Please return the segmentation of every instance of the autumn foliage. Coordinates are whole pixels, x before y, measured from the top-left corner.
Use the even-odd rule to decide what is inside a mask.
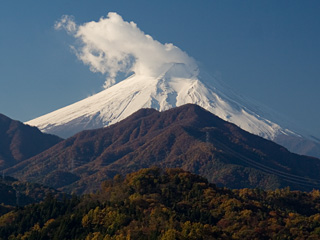
[[[155,167],[129,174],[124,178],[117,174],[113,180],[103,181],[100,192],[79,197],[75,196],[58,200],[49,194],[43,202],[18,208],[0,217],[0,239],[164,239],[320,239],[320,192],[316,190],[309,192],[292,191],[288,188],[271,191],[265,191],[258,189],[249,189],[231,190],[217,187],[209,182],[204,178],[179,169],[162,169]]]

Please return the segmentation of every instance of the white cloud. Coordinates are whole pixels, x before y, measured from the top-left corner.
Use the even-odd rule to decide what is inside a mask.
[[[109,12],[106,18],[100,18],[98,22],[93,21],[78,26],[70,16],[63,16],[55,25],[55,29],[64,29],[80,43],[73,47],[78,58],[85,64],[89,66],[91,71],[95,72],[99,72],[107,75],[107,80],[104,87],[108,87],[116,83],[115,78],[119,72],[128,73],[133,72],[137,74],[152,76],[156,77],[162,73],[163,69],[172,63],[183,63],[193,71],[198,68],[195,61],[184,52],[177,47],[170,43],[162,44],[140,30],[134,22],[127,22],[123,20],[121,16],[113,12]]]
[[[60,21],[56,22],[54,26],[55,29],[58,30],[62,28],[63,28],[70,34],[76,33],[77,27],[73,19],[73,17],[66,15],[65,15],[61,17]]]

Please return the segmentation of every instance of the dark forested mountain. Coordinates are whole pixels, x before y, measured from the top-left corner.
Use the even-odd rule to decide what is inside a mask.
[[[206,177],[210,181],[222,186],[233,188],[241,188],[245,187],[271,189],[288,186],[293,189],[308,190],[319,187],[320,179],[319,175],[320,165],[319,159],[293,154],[283,147],[263,138],[251,134],[221,119],[197,105],[188,104],[183,106],[162,112],[151,109],[142,109],[124,120],[107,128],[84,131],[68,139],[63,141],[46,151],[7,170],[8,174],[24,180],[34,181],[70,192],[74,191],[79,193],[92,191],[98,188],[101,181],[112,177],[119,173],[123,175],[139,169],[156,165],[164,168],[169,167],[178,167]]]
[[[105,239],[109,240],[142,239],[176,240],[243,239],[320,239],[320,193],[318,189],[308,192],[292,191],[288,188],[271,191],[264,191],[260,189],[246,189],[232,190],[217,187],[204,178],[179,169],[162,169],[154,167],[149,169],[142,169],[125,177],[117,175],[112,179],[103,182],[101,190],[97,193],[79,197],[65,198],[59,201],[51,196],[46,197],[42,203],[30,205],[10,212],[0,217],[0,239],[37,239],[41,240],[52,239]]]
[[[13,120],[9,118],[4,115],[0,114],[0,169],[11,166],[17,163],[34,156],[51,147],[62,140],[62,139],[56,136],[42,133],[39,129],[24,124],[18,121]]]

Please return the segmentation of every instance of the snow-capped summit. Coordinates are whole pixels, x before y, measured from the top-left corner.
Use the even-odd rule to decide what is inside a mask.
[[[139,75],[135,74],[115,85],[83,100],[27,122],[30,125],[36,126],[44,132],[55,134],[64,137],[68,137],[82,130],[104,127],[115,123],[127,117],[136,111],[142,108],[152,108],[162,111],[189,103],[194,103],[208,110],[223,119],[231,122],[250,132],[272,140],[279,134],[291,134],[291,132],[282,128],[277,124],[263,118],[245,106],[232,99],[220,86],[210,87],[199,79],[197,69],[190,70],[184,64],[178,63],[173,63],[167,65],[163,72],[158,77]]]
[[[171,63],[166,66],[161,74],[157,77],[134,74],[126,79],[94,95],[75,103],[27,122],[26,123],[33,126],[37,126],[41,131],[48,133],[55,134],[62,137],[68,137],[83,130],[105,127],[118,122],[142,108],[153,108],[157,110],[162,111],[189,103],[197,104],[225,120],[233,123],[247,131],[265,138],[278,142],[287,147],[292,151],[309,155],[318,156],[317,150],[314,150],[315,144],[319,148],[319,144],[314,142],[310,150],[310,141],[278,123],[264,117],[271,114],[262,112],[260,107],[257,107],[243,97],[236,95],[229,89],[222,86],[220,82],[214,79],[207,81],[209,77],[199,77],[199,73],[198,69],[190,69],[182,63]],[[307,148],[302,145],[308,143],[308,152],[303,152]],[[211,82],[212,86],[205,82]],[[297,148],[298,144],[301,149]]]

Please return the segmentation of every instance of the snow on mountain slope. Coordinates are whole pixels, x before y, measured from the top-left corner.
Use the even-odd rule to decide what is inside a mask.
[[[260,116],[240,103],[232,99],[224,89],[220,86],[210,87],[199,80],[197,70],[190,70],[183,64],[174,63],[168,65],[164,72],[157,77],[144,76],[135,74],[113,86],[85,99],[50,113],[27,122],[30,125],[37,126],[41,131],[58,135],[64,137],[68,137],[82,130],[104,127],[113,124],[122,120],[141,108],[154,108],[161,111],[188,103],[194,103],[208,110],[223,119],[233,123],[250,132],[268,139],[273,139],[280,134],[293,135],[291,131],[282,128],[278,125]]]

